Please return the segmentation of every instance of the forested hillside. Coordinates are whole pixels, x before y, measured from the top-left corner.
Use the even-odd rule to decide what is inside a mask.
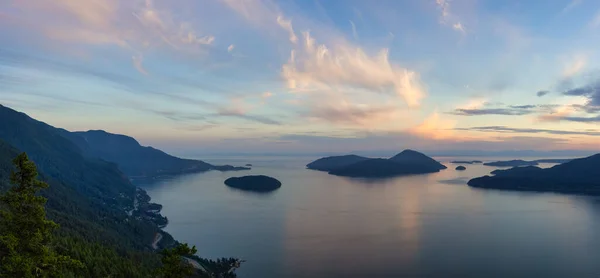
[[[54,233],[56,237],[53,244],[58,253],[70,256],[84,263],[85,267],[72,274],[78,277],[150,277],[160,264],[160,257],[151,246],[157,232],[161,232],[160,225],[164,225],[162,216],[151,218],[134,208],[134,200],[140,192],[118,168],[117,165],[89,155],[84,155],[80,147],[61,135],[61,130],[33,119],[26,115],[0,105],[0,193],[5,192],[10,186],[8,182],[10,171],[14,169],[11,161],[18,153],[25,152],[38,167],[39,179],[49,184],[49,188],[41,191],[42,196],[47,198],[46,208],[47,216],[61,226]],[[163,237],[158,247],[171,247],[176,243],[169,234],[163,232]]]

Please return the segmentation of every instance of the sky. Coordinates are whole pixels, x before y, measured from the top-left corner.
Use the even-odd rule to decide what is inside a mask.
[[[135,137],[142,143],[174,152],[339,152],[414,149],[425,150],[600,150],[600,1],[586,0],[513,1],[441,0],[366,1],[350,0],[2,0],[0,4],[0,103],[58,127],[74,130],[100,129]]]

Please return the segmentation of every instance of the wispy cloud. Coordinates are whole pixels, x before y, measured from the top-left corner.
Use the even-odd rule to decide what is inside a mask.
[[[463,35],[467,33],[463,24],[458,17],[451,12],[450,0],[436,0],[437,6],[441,13],[440,18],[440,22],[445,25],[448,24],[452,27],[452,29],[459,32]]]
[[[309,109],[308,117],[310,118],[343,125],[369,127],[375,127],[382,122],[391,121],[395,119],[400,115],[400,111],[397,108],[390,105],[360,105],[341,101],[341,103],[320,103],[322,104],[314,103]]]
[[[598,11],[593,18],[590,23],[590,25],[593,29],[594,28],[600,27],[600,11]]]
[[[176,51],[187,52],[197,54],[206,51],[206,47],[214,43],[215,37],[209,34],[199,35],[189,22],[177,17],[174,11],[156,8],[152,0],[138,1],[96,0],[77,1],[73,0],[57,0],[55,1],[12,1],[13,7],[21,15],[18,19],[23,25],[53,41],[66,43],[62,47],[76,48],[83,45],[115,45],[139,55],[151,48],[170,47]],[[134,58],[133,66],[141,72],[139,66],[141,60]],[[38,21],[39,18],[44,18],[44,21]]]
[[[550,92],[546,90],[541,90],[543,91],[539,91],[535,94],[539,97],[542,97],[550,93]]]
[[[583,55],[577,55],[571,59],[572,60],[567,63],[566,63],[562,73],[564,79],[565,78],[569,78],[574,76],[581,72],[585,67],[587,63],[587,57]]]
[[[375,56],[370,55],[360,48],[344,43],[337,44],[331,49],[324,44],[318,45],[315,39],[308,32],[304,32],[303,48],[292,51],[288,62],[282,67],[282,76],[287,82],[289,88],[295,90],[329,90],[359,88],[364,88],[371,92],[384,93],[391,91],[404,99],[409,106],[417,106],[425,94],[420,82],[418,73],[391,63],[389,59],[389,53],[387,49],[383,49]]]
[[[358,39],[358,35],[355,24],[354,23],[352,20],[349,20],[351,27],[353,36],[356,41]]]
[[[141,73],[145,75],[149,74],[148,73],[142,64],[143,60],[143,56],[140,54],[132,56],[132,61],[135,68]]]
[[[278,25],[289,33],[289,40],[293,43],[297,43],[298,39],[293,29],[291,20],[286,20],[283,16],[279,15],[277,18],[277,21]]]
[[[529,109],[517,108],[475,108],[473,109],[457,109],[448,113],[450,114],[462,116],[470,116],[493,115],[501,115],[514,116],[527,115],[532,114],[537,112]]]
[[[448,139],[452,138],[456,139],[456,135],[454,134],[453,129],[456,124],[456,122],[452,120],[440,117],[439,113],[435,112],[427,117],[422,123],[415,127],[408,130],[410,133],[427,138],[434,139]]]
[[[459,128],[456,128],[456,130],[478,131],[483,132],[497,132],[520,133],[540,133],[556,135],[579,135],[596,136],[600,136],[600,130],[584,130],[580,131],[574,130],[558,130],[546,129],[524,128],[515,128],[503,126],[483,126],[479,127]]]

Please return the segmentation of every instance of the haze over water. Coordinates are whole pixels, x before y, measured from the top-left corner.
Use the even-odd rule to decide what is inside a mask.
[[[207,257],[238,257],[247,260],[238,271],[241,277],[570,277],[599,277],[600,266],[595,258],[600,257],[600,199],[582,196],[475,189],[466,185],[467,179],[484,175],[497,168],[480,165],[466,165],[467,171],[454,171],[456,165],[445,163],[449,168],[435,174],[411,176],[380,180],[350,179],[304,168],[313,158],[299,157],[260,157],[242,158],[207,159],[210,163],[253,164],[253,170],[242,172],[211,172],[181,176],[143,186],[155,202],[164,205],[163,212],[171,221],[165,230],[178,240],[197,246],[199,255]],[[228,188],[222,183],[227,177],[264,173],[284,183],[280,189],[270,194],[249,193]]]

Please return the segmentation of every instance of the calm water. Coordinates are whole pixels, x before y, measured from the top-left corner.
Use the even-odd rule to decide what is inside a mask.
[[[183,176],[145,186],[153,200],[164,205],[163,213],[171,220],[166,230],[180,241],[196,245],[201,256],[210,257],[234,256],[247,260],[238,271],[239,277],[600,277],[600,199],[590,197],[473,189],[465,184],[469,178],[486,174],[495,168],[479,165],[467,165],[467,171],[455,171],[453,165],[439,173],[375,181],[338,177],[303,168],[313,158],[257,158],[239,159],[207,160],[212,163],[253,164],[253,171],[232,173],[213,172]],[[270,194],[249,193],[227,188],[223,183],[226,178],[248,174],[263,174],[275,177],[284,183],[279,190]]]

